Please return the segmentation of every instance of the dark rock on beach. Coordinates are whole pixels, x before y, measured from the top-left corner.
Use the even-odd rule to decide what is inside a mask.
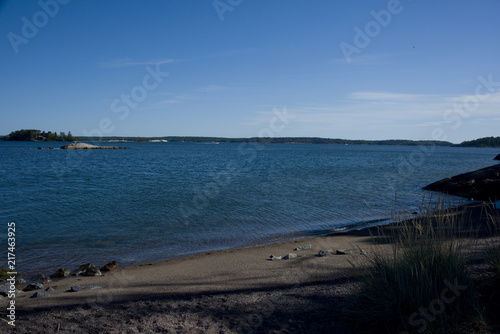
[[[44,288],[44,285],[41,283],[30,283],[29,285],[25,287],[22,291],[28,292],[29,291],[40,290]]]
[[[78,286],[72,286],[70,290],[68,291],[73,292],[77,292],[83,290],[87,290],[102,289],[102,287],[100,286],[86,286],[84,287],[80,286],[76,285]]]
[[[0,285],[0,296],[8,296],[8,294],[13,292],[16,296],[19,292],[19,290],[15,288],[12,291],[11,288],[12,287],[11,283],[7,283]]]
[[[100,270],[95,267],[92,266],[92,267],[87,268],[84,273],[84,276],[101,276],[102,274]]]
[[[89,263],[79,266],[79,268],[76,274],[76,275],[93,276],[101,276],[102,274],[100,270],[96,268],[93,264]]]
[[[425,190],[436,191],[470,199],[488,201],[493,201],[497,198],[500,199],[500,164],[493,166],[447,178],[428,185],[423,188]]]
[[[311,249],[312,245],[311,247],[311,244],[309,244],[305,245],[299,246],[294,249],[295,251],[299,251],[309,249]]]
[[[320,250],[318,254],[319,257],[323,257],[328,255],[332,255],[333,254],[333,250],[329,249],[327,250]]]
[[[100,271],[110,271],[116,268],[117,266],[117,265],[116,261],[111,261],[113,262],[110,262],[101,268]]]
[[[90,263],[85,264],[81,265],[80,264],[78,271],[80,273],[85,272],[88,268],[93,267],[94,267],[94,265]]]
[[[62,278],[69,277],[71,275],[71,271],[69,269],[65,268],[61,268],[57,270],[53,276],[57,278]]]
[[[39,291],[35,293],[29,298],[37,298],[43,296],[49,296],[51,295],[47,292],[41,291]]]
[[[292,258],[297,258],[297,254],[293,253],[290,253],[286,255],[282,258],[285,260],[294,259]]]
[[[66,145],[65,145],[60,148],[63,149],[129,149],[125,147],[113,146],[99,146],[83,143],[74,143]]]

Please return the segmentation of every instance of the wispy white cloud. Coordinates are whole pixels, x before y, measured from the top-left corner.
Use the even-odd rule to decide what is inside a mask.
[[[349,99],[358,100],[381,101],[415,101],[426,96],[419,94],[404,94],[400,93],[380,92],[354,92],[349,95]]]
[[[454,136],[459,137],[461,132],[456,129],[458,123],[457,118],[462,117],[460,123],[462,133],[473,122],[487,123],[498,122],[500,106],[500,93],[480,96],[476,96],[477,100],[481,101],[474,110],[467,111],[463,106],[463,101],[468,101],[472,96],[468,95],[426,94],[420,94],[389,92],[353,92],[344,99],[339,100],[338,103],[289,106],[287,111],[295,116],[291,128],[295,126],[301,129],[307,129],[311,132],[324,133],[328,131],[339,136],[349,136],[364,138],[364,133],[377,134],[381,138],[399,137],[406,138],[413,136],[417,138],[429,137],[434,129],[438,127],[446,129],[450,139]],[[251,124],[265,126],[270,116],[269,111],[255,111]],[[466,112],[459,113],[456,108]],[[470,115],[465,118],[461,115]]]
[[[177,95],[173,95],[171,98],[157,102],[155,104],[156,106],[160,106],[166,104],[171,104],[180,103],[185,101],[194,99],[196,97],[191,94],[179,94]]]
[[[123,58],[121,59],[117,59],[107,62],[101,63],[101,66],[107,68],[115,68],[126,67],[137,66],[154,65],[158,65],[175,62],[174,61],[173,59],[155,59],[143,61],[133,61],[132,59],[128,58]]]
[[[223,92],[227,90],[228,88],[223,86],[217,85],[207,85],[209,86],[205,86],[197,88],[193,90],[194,92],[207,93],[214,93]]]
[[[405,53],[387,53],[365,54],[353,54],[349,60],[344,57],[333,58],[329,62],[334,64],[347,65],[375,65],[386,64],[394,60],[395,57],[411,54],[408,52]]]

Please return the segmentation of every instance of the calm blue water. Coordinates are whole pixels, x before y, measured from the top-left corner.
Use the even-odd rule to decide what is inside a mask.
[[[131,150],[87,150],[83,151],[37,150],[38,146],[59,148],[63,143],[0,142],[0,267],[6,267],[7,249],[7,222],[15,221],[17,228],[17,269],[24,273],[51,272],[59,267],[73,267],[89,261],[99,266],[115,259],[123,265],[161,260],[193,253],[270,242],[291,234],[308,235],[365,220],[391,217],[391,209],[418,210],[424,195],[421,187],[438,179],[492,165],[498,149],[384,146],[260,144],[120,143]]]

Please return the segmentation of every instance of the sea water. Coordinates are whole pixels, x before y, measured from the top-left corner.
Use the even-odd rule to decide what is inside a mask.
[[[50,273],[60,267],[73,267],[90,262],[100,266],[115,259],[122,266],[166,259],[201,252],[267,243],[288,238],[327,233],[336,228],[376,219],[389,219],[393,211],[418,212],[426,195],[420,188],[439,179],[493,165],[499,150],[482,148],[354,145],[225,143],[119,143],[128,150],[59,150],[64,143],[0,142],[0,246],[0,268],[7,266],[7,223],[16,223],[16,267],[21,273]]]

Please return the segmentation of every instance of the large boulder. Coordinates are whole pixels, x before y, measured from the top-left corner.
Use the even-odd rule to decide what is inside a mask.
[[[496,160],[500,160],[500,154],[498,155],[493,159]]]
[[[435,182],[424,187],[424,190],[436,191],[448,194],[475,200],[492,201],[496,198],[500,198],[500,164],[470,172],[458,175]]]

